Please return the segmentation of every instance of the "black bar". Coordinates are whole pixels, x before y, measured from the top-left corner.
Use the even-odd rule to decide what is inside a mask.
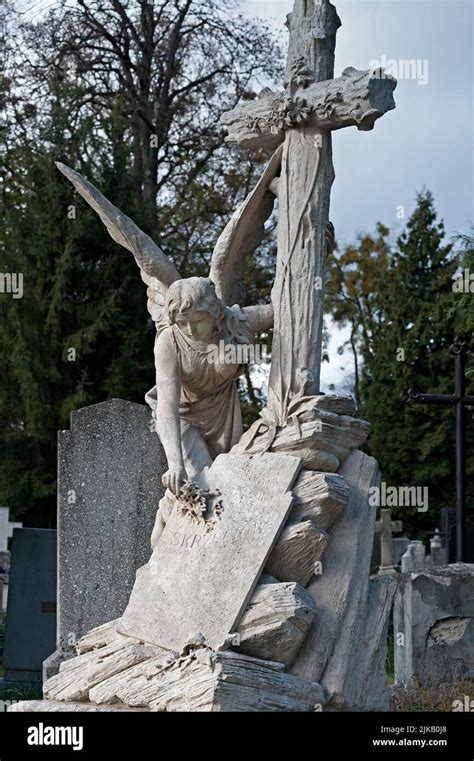
[[[466,396],[465,395],[463,402],[466,405],[474,405],[474,396],[468,396],[470,395]]]
[[[464,562],[465,555],[466,523],[466,512],[465,508],[466,500],[465,477],[465,407],[464,403],[465,387],[465,361],[466,353],[462,350],[455,355],[455,391],[460,401],[456,406],[456,558],[457,562]]]
[[[419,403],[436,404],[457,404],[459,401],[459,397],[456,395],[432,394],[417,393],[412,398]]]

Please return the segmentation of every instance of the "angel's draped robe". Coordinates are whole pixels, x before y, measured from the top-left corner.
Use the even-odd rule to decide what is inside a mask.
[[[180,368],[181,393],[179,411],[181,423],[181,439],[185,469],[190,478],[210,464],[219,454],[229,452],[233,445],[239,441],[243,431],[238,389],[236,381],[243,372],[244,366],[236,361],[228,361],[230,355],[226,352],[226,361],[216,361],[215,356],[211,359],[209,351],[198,351],[183,334],[176,325],[169,325],[163,329],[170,332]],[[249,344],[254,338],[238,305],[226,309],[226,335],[223,339],[226,347],[230,345]],[[157,397],[156,385],[145,397],[155,414]]]

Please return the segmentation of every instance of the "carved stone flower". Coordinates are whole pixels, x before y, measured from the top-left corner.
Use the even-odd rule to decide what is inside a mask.
[[[313,109],[304,98],[298,97],[293,98],[289,96],[283,96],[275,105],[270,117],[269,123],[273,131],[285,130],[299,125],[306,121]]]
[[[220,518],[223,510],[223,505],[221,499],[214,504],[213,517],[207,517],[206,515],[208,508],[208,498],[220,495],[220,491],[206,491],[201,489],[192,481],[188,479],[181,488],[178,499],[178,510],[181,515],[186,516],[193,524],[204,524],[206,532],[211,530],[216,521]]]
[[[335,104],[342,101],[342,92],[337,92],[333,94],[327,93],[323,99],[316,104],[315,108],[317,115],[321,118],[331,118],[334,112]]]
[[[292,63],[291,68],[290,86],[301,87],[306,88],[314,79],[314,74],[308,67],[306,64],[305,58],[301,56]]]

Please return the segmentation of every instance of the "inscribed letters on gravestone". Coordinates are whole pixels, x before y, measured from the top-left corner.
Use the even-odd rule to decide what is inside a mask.
[[[130,601],[119,627],[120,632],[171,650],[181,651],[192,634],[201,633],[212,647],[217,648],[234,629],[259,578],[260,573],[285,521],[292,503],[291,488],[300,468],[300,458],[274,454],[258,455],[221,455],[195,480],[200,489],[213,493],[214,508],[206,521],[196,522],[176,508],[169,519],[148,564],[139,570]]]

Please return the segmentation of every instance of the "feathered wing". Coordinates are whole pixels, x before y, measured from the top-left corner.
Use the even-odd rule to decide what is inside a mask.
[[[56,162],[57,167],[71,182],[75,188],[99,216],[106,227],[112,239],[120,245],[132,252],[139,267],[142,279],[147,286],[148,310],[157,326],[162,320],[166,290],[172,283],[180,278],[178,271],[156,243],[147,235],[127,216],[116,207],[93,185],[81,175],[60,162]]]
[[[218,239],[212,257],[210,277],[215,284],[217,293],[228,306],[241,301],[243,288],[241,283],[245,270],[248,258],[262,241],[265,231],[265,223],[272,213],[276,195],[269,189],[269,185],[279,172],[283,146],[280,146],[275,152],[266,167],[257,185],[235,212]]]

